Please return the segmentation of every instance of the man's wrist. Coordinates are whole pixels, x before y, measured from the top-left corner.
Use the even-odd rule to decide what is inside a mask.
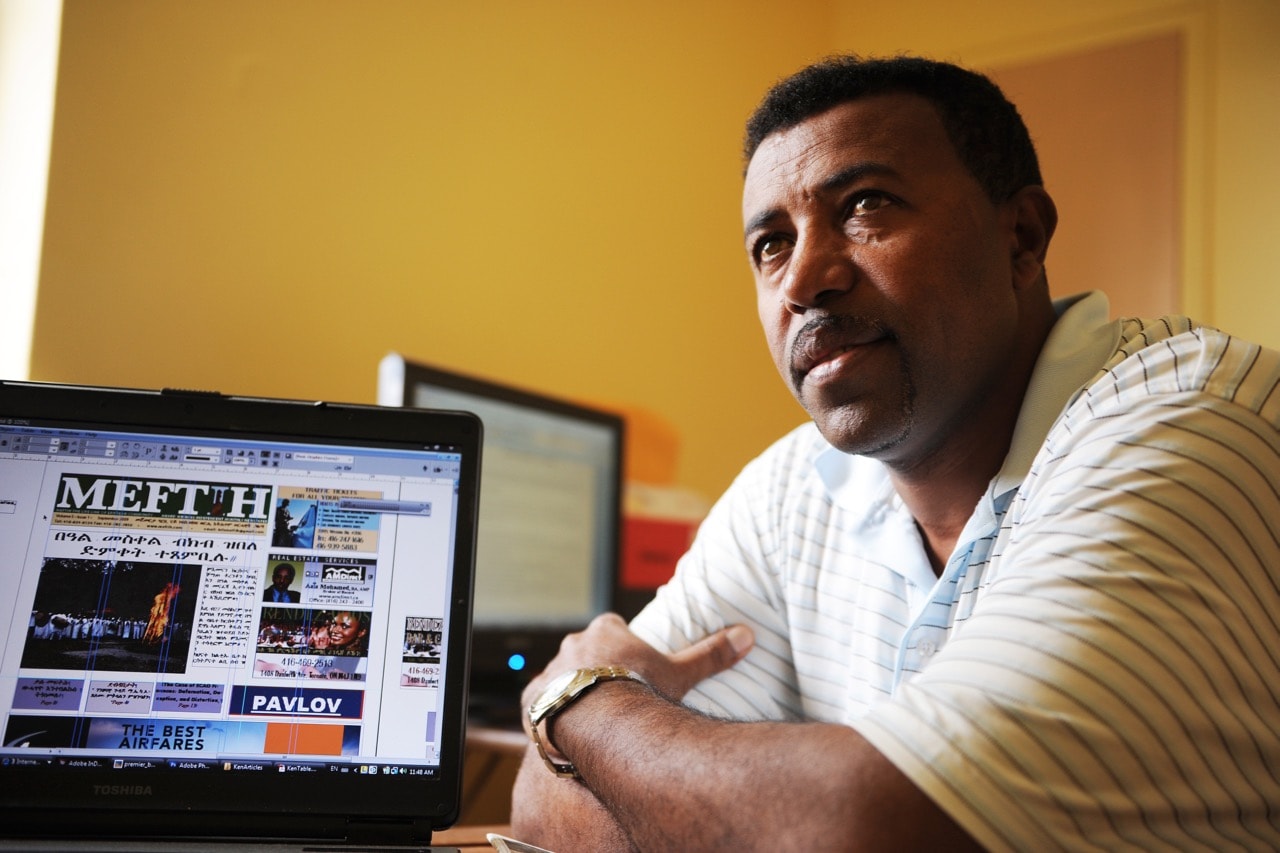
[[[564,778],[578,778],[578,770],[555,745],[551,726],[559,714],[578,702],[585,694],[610,681],[629,681],[647,686],[647,681],[633,671],[621,666],[603,666],[571,670],[555,678],[530,705],[526,716],[530,736],[544,762],[553,773]]]
[[[572,737],[571,733],[577,728],[577,724],[589,716],[598,717],[611,697],[627,692],[640,691],[656,695],[651,685],[645,682],[629,679],[615,679],[599,682],[575,701],[545,721],[543,727],[546,737],[552,741],[552,746],[559,755],[564,755],[557,744],[555,731],[560,731],[560,737]]]

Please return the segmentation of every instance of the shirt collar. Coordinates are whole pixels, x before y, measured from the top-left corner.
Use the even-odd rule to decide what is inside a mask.
[[[1015,427],[1009,452],[993,483],[992,494],[1000,495],[1018,487],[1022,482],[1054,423],[1062,413],[1073,394],[1093,378],[1114,351],[1120,337],[1120,322],[1108,322],[1109,301],[1103,292],[1094,291],[1057,300],[1053,304],[1058,317],[1038,357]]]

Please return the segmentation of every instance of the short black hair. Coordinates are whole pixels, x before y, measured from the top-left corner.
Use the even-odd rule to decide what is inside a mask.
[[[862,58],[852,54],[826,58],[784,79],[772,87],[747,122],[744,143],[744,163],[748,163],[766,136],[795,126],[838,105],[872,95],[906,93],[923,97],[936,107],[948,136],[964,164],[995,203],[1004,202],[1027,185],[1043,185],[1036,151],[1020,114],[995,83],[982,74],[948,63],[917,57]]]

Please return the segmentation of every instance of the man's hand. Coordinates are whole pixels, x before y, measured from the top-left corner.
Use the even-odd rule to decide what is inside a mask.
[[[522,702],[525,709],[538,696],[553,677],[569,670],[604,665],[622,665],[640,674],[661,694],[675,701],[680,701],[690,689],[706,678],[731,667],[744,658],[755,641],[750,629],[742,625],[735,625],[713,634],[682,650],[670,655],[659,652],[631,632],[622,618],[611,613],[596,617],[584,631],[566,636],[557,655],[540,675],[531,681],[523,693]]]
[[[552,678],[568,670],[601,665],[623,665],[642,675],[657,691],[678,702],[698,682],[730,667],[745,657],[755,641],[752,632],[744,626],[734,626],[711,635],[671,656],[661,653],[632,633],[619,615],[607,614],[596,618],[585,630],[565,638],[558,654],[524,691],[522,702],[526,709]],[[588,850],[599,851],[631,849],[631,844],[618,823],[585,786],[569,783],[550,774],[531,745],[518,775],[513,794],[512,825],[518,836],[558,851]]]

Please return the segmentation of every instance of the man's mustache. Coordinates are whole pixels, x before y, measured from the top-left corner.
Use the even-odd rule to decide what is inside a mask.
[[[813,368],[839,351],[882,339],[895,337],[882,322],[864,317],[851,315],[825,315],[809,320],[796,334],[789,345],[788,363],[792,384],[798,391],[801,387],[805,377]]]

